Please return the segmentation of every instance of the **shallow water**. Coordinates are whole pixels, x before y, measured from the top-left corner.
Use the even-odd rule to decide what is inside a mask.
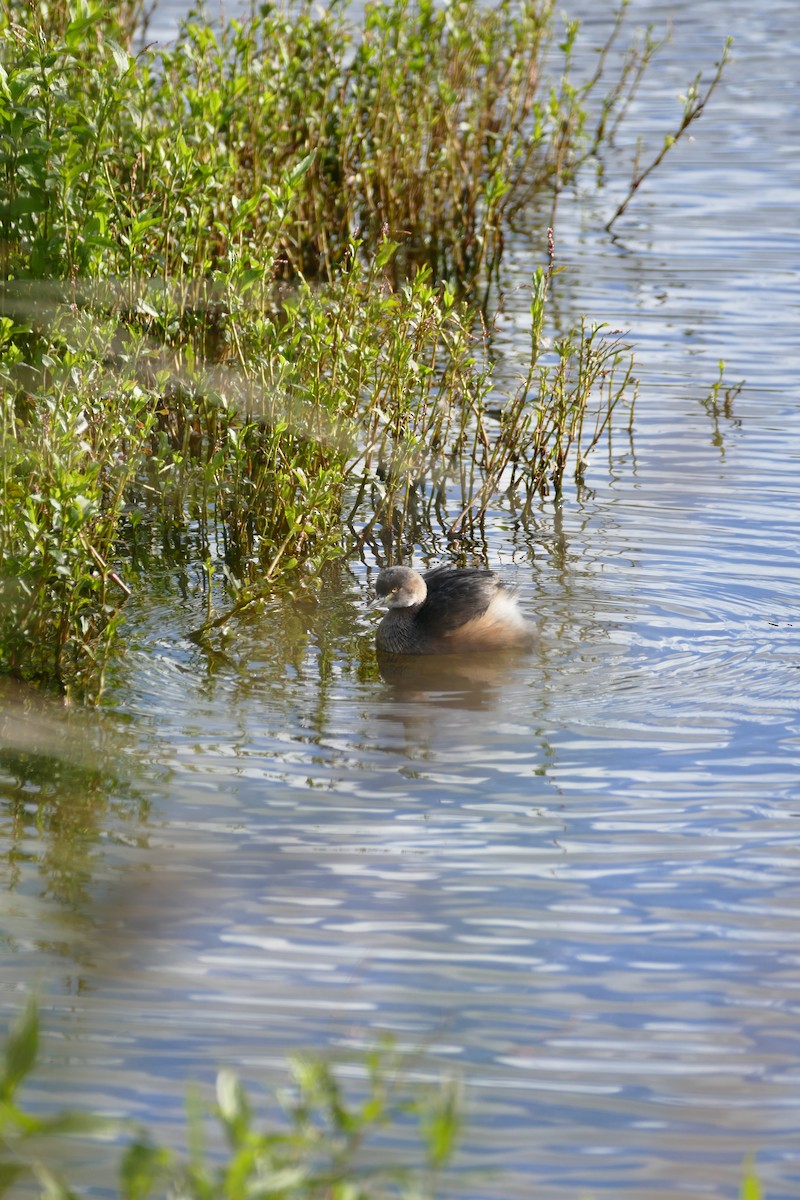
[[[82,1103],[141,1117],[164,1138],[182,1127],[185,1086],[229,1062],[250,1080],[277,1079],[288,1048],[352,1049],[386,1028],[425,1053],[411,1073],[456,1072],[466,1083],[467,1120],[459,1195],[558,1198],[611,1192],[632,1200],[735,1196],[744,1154],[753,1153],[770,1200],[800,1195],[800,700],[798,527],[800,431],[798,63],[800,29],[794,2],[633,5],[642,25],[673,17],[675,32],[637,106],[655,146],[678,110],[675,96],[733,33],[734,61],[707,112],[609,236],[596,231],[625,188],[611,177],[603,194],[564,201],[558,218],[559,306],[630,331],[642,381],[634,439],[619,438],[609,462],[593,460],[585,496],[542,507],[527,530],[499,511],[489,522],[490,556],[515,583],[541,634],[530,655],[412,669],[383,681],[374,669],[371,620],[362,610],[368,567],[355,561],[315,612],[271,612],[244,622],[212,663],[183,636],[200,619],[202,598],[190,579],[164,578],[130,604],[130,650],[113,673],[106,714],[66,713],[16,695],[7,699],[0,770],[7,869],[0,975],[7,1015],[31,986],[42,992],[46,1050],[29,1094],[40,1103]],[[502,347],[508,380],[524,351],[525,284],[535,259],[521,234],[509,257]],[[65,1149],[72,1180],[99,1185],[117,1152],[81,1144]],[[703,404],[722,358],[728,381],[748,380],[730,415],[713,419]]]

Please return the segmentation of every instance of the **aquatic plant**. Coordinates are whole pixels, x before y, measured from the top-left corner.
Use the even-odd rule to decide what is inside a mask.
[[[640,162],[641,144],[637,145],[631,181],[628,191],[615,210],[605,227],[609,231],[627,209],[631,201],[642,184],[658,167],[677,142],[700,117],[720,82],[725,66],[729,58],[733,39],[729,38],[725,42],[721,56],[715,67],[715,73],[703,92],[701,88],[702,75],[698,74],[687,89],[686,95],[682,98],[683,108],[681,119],[676,129],[665,137],[661,146],[645,167]]]

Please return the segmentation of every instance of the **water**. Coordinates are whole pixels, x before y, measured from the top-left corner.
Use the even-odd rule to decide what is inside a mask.
[[[113,675],[108,714],[62,713],[43,703],[2,728],[14,750],[0,760],[7,870],[0,977],[8,1015],[34,985],[44,997],[45,1058],[29,1094],[42,1104],[77,1103],[141,1117],[164,1138],[179,1137],[185,1085],[231,1063],[250,1080],[277,1080],[288,1048],[353,1049],[387,1028],[424,1053],[412,1074],[456,1073],[465,1081],[467,1113],[459,1194],[477,1198],[619,1194],[627,1200],[736,1196],[744,1153],[754,1154],[770,1200],[800,1195],[800,703],[797,522],[800,397],[797,92],[800,25],[790,1],[634,5],[641,24],[674,19],[674,34],[636,108],[655,146],[677,112],[676,95],[732,34],[735,60],[691,140],[681,143],[609,237],[596,231],[626,189],[620,175],[560,208],[558,305],[630,331],[642,381],[634,441],[619,438],[608,461],[592,462],[587,495],[542,507],[528,531],[495,513],[489,547],[540,624],[540,643],[528,657],[381,681],[371,663],[372,624],[360,605],[367,569],[355,561],[315,611],[254,617],[238,626],[222,659],[209,664],[182,634],[199,621],[201,599],[191,580],[164,578],[130,605],[130,650]],[[501,344],[505,377],[512,379],[524,347],[525,282],[535,258],[520,234],[510,251]],[[117,1152],[81,1143],[64,1151],[73,1181],[98,1185]],[[748,381],[727,415],[714,419],[703,404],[722,358],[727,382]]]

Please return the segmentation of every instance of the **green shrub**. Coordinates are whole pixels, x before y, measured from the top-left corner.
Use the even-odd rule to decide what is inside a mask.
[[[0,669],[25,679],[57,684],[66,690],[80,677],[91,695],[99,690],[105,656],[128,590],[113,564],[118,527],[127,489],[135,475],[151,423],[144,392],[133,383],[109,379],[99,366],[63,348],[60,362],[44,354],[36,377],[30,371],[27,388],[0,387]],[[9,318],[0,318],[0,334],[8,325]]]

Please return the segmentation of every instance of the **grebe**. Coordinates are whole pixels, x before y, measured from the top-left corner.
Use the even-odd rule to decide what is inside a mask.
[[[376,582],[376,598],[367,608],[372,609],[385,605],[389,608],[378,628],[376,638],[378,651],[391,654],[422,654],[490,650],[522,646],[532,641],[534,630],[519,610],[515,597],[492,571],[443,565],[421,573],[409,567],[396,566],[381,570]]]

